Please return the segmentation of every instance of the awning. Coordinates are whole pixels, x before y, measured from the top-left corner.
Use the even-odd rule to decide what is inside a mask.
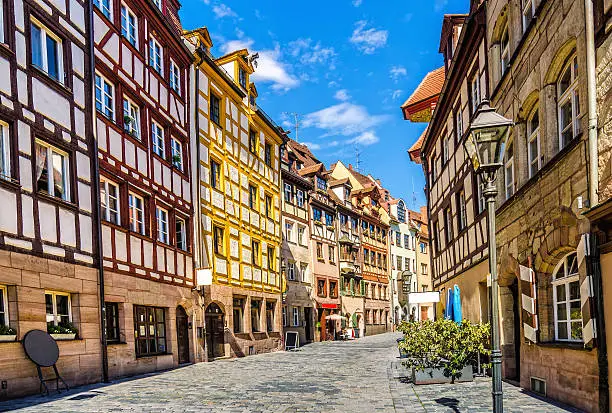
[[[338,314],[334,314],[324,317],[328,320],[332,320],[337,321],[346,320],[347,318],[342,316]]]
[[[329,309],[336,309],[338,308],[338,304],[332,304],[322,303],[321,306],[322,308]]]

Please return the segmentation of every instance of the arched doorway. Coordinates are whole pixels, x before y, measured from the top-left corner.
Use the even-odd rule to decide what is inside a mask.
[[[187,314],[185,310],[182,306],[177,306],[176,311],[176,328],[177,332],[178,354],[178,360],[179,364],[189,363],[190,359],[189,350],[189,327],[188,318]]]
[[[224,314],[220,307],[215,303],[211,303],[206,309],[205,316],[206,329],[207,331],[206,336],[208,351],[208,358],[212,359],[225,356],[224,329]]]

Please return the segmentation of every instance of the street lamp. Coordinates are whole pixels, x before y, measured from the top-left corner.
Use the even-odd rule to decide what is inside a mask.
[[[412,281],[413,275],[412,271],[408,270],[404,270],[401,274],[402,282],[403,280],[402,292],[406,294],[406,304],[408,311],[408,317],[410,317],[410,302],[409,298],[412,288]]]
[[[495,183],[496,171],[502,166],[508,133],[513,122],[497,113],[485,99],[480,105],[470,126],[468,135],[464,143],[464,147],[475,171],[479,175],[484,186],[483,193],[487,208],[489,265],[492,289],[491,319],[492,339],[491,361],[492,365],[492,383],[493,413],[503,413],[503,399],[501,375],[501,352],[500,347],[498,295],[499,288],[498,284],[495,229],[495,199],[498,193]]]

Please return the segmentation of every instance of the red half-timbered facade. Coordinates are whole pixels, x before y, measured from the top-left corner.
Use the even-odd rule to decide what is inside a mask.
[[[189,73],[192,57],[182,42],[177,13],[179,6],[176,1],[116,0],[96,0],[94,19],[95,65],[94,87],[97,135],[100,164],[100,196],[102,221],[102,242],[106,287],[106,330],[108,345],[110,376],[121,376],[144,371],[157,370],[200,359],[203,353],[191,333],[195,295],[191,292],[194,282],[192,255],[192,201],[189,138]]]

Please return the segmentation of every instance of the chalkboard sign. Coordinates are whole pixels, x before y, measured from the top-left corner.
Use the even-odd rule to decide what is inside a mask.
[[[286,332],[285,341],[285,350],[297,349],[299,346],[299,333],[294,331],[288,331]]]

